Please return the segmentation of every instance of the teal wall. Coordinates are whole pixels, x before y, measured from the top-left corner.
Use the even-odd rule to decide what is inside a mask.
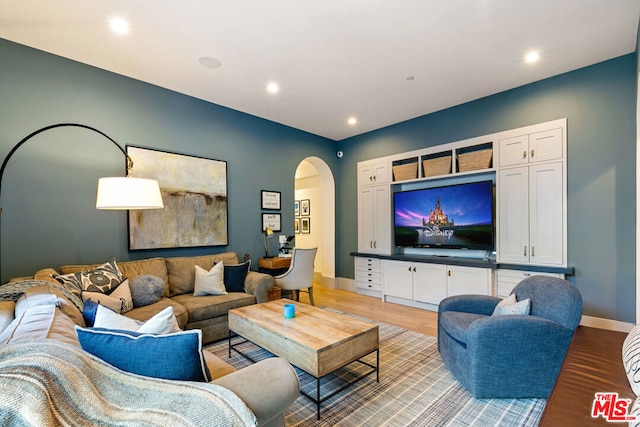
[[[575,267],[575,276],[569,278],[581,291],[584,301],[584,314],[635,323],[635,224],[636,202],[635,188],[636,124],[636,54],[631,54],[551,78],[352,138],[339,142],[339,148],[345,152],[340,169],[342,185],[339,190],[336,205],[342,207],[338,219],[337,254],[338,276],[353,277],[353,264],[347,253],[357,249],[356,234],[344,230],[356,230],[356,163],[363,160],[450,142],[566,117],[568,122],[568,263]]]
[[[59,129],[37,136],[18,151],[7,167],[1,191],[1,279],[31,273],[38,268],[66,263],[100,262],[112,257],[120,260],[159,256],[176,256],[232,250],[258,258],[262,251],[259,196],[261,189],[282,191],[283,206],[292,206],[295,168],[307,156],[318,156],[332,168],[336,183],[336,277],[353,278],[353,261],[349,254],[357,249],[356,162],[364,160],[566,117],[568,121],[568,154],[569,262],[577,271],[572,279],[585,297],[585,314],[635,323],[635,227],[636,53],[625,56],[335,143],[320,137],[0,39],[0,154],[3,158],[13,145],[32,131],[55,122],[73,121],[95,126],[123,145],[129,144],[228,161],[229,207],[229,247],[220,247],[128,252],[125,212],[98,211],[93,207],[97,177],[124,174],[123,156],[104,138],[80,129]],[[292,211],[282,209],[284,232],[291,233]],[[346,154],[340,160],[334,154],[339,148]]]
[[[1,189],[1,279],[30,274],[42,267],[73,263],[102,262],[114,257],[118,260],[137,259],[152,256],[182,256],[232,250],[242,254],[249,252],[255,260],[263,254],[261,227],[260,193],[262,189],[282,191],[282,207],[293,207],[294,175],[299,162],[310,155],[324,159],[331,169],[336,169],[335,142],[278,124],[0,39],[0,155],[3,159],[11,148],[26,135],[44,126],[60,122],[79,122],[99,129],[123,145],[134,145],[228,161],[229,247],[221,247],[128,252],[126,213],[121,211],[98,211],[94,208],[97,178],[103,176],[124,175],[124,156],[106,139],[90,131],[73,128],[54,129],[36,136],[19,149],[7,165]],[[293,234],[293,208],[281,210],[284,233]],[[272,253],[276,251],[278,239],[271,239]]]

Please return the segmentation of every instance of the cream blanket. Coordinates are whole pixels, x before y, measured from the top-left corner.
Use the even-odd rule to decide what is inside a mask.
[[[110,426],[256,426],[258,420],[239,397],[229,390],[215,384],[153,379],[123,372],[76,347],[51,340],[18,343],[0,346],[0,426]]]

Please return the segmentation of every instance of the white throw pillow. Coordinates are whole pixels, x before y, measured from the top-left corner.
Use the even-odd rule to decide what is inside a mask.
[[[494,316],[503,315],[530,315],[530,299],[526,299],[518,302],[514,293],[509,296],[501,301],[496,306],[492,315]]]
[[[628,380],[632,389],[636,395],[640,395],[640,326],[634,326],[625,339],[622,348],[622,358]]]
[[[94,327],[99,328],[124,330],[142,333],[157,334],[162,335],[182,331],[179,327],[173,311],[173,307],[169,306],[143,323],[141,322],[116,313],[105,307],[100,305],[97,310]]]
[[[226,295],[227,293],[224,283],[224,266],[222,261],[216,264],[208,271],[195,264],[195,275],[194,296],[215,295]]]

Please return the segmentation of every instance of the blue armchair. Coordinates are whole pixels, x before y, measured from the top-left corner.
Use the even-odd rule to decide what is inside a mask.
[[[520,282],[513,290],[519,302],[529,297],[531,304],[531,315],[506,315],[492,316],[495,307],[501,299],[496,297],[477,295],[462,295],[445,298],[439,305],[438,318],[438,348],[445,364],[459,382],[476,398],[547,398],[553,387],[569,345],[582,316],[582,298],[576,287],[566,280],[544,276],[532,276]]]

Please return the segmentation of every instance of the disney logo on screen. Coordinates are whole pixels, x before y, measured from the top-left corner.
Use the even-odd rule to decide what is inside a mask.
[[[424,227],[423,230],[423,235],[427,237],[440,236],[445,237],[449,240],[454,234],[454,230],[450,229],[441,230],[438,226],[433,226],[435,227]]]

